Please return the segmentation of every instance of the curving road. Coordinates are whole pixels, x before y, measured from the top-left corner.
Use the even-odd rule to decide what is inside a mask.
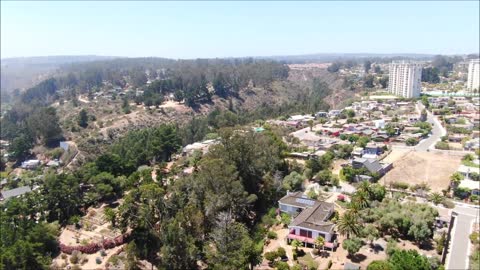
[[[427,121],[433,125],[432,131],[430,136],[422,141],[413,148],[417,151],[426,151],[429,149],[433,149],[433,148],[436,143],[437,142],[441,140],[441,137],[446,135],[447,133],[445,129],[440,123],[437,117],[434,116],[431,112],[427,110]],[[420,102],[422,101],[418,101],[416,105],[417,110],[420,112],[426,107]]]

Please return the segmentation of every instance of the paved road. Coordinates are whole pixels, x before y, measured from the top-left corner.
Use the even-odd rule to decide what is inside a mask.
[[[451,270],[469,269],[469,256],[471,248],[469,237],[472,231],[472,226],[476,218],[479,223],[479,210],[475,208],[460,206],[457,205],[452,212],[458,214],[456,216],[451,234],[451,239],[449,247],[449,252],[447,256],[446,263],[446,269]]]
[[[432,113],[427,110],[427,121],[433,125],[432,132],[431,130],[431,135],[427,138],[423,140],[417,145],[413,148],[417,151],[426,151],[429,149],[433,149],[433,148],[437,141],[440,141],[441,137],[445,135],[446,135],[446,131],[440,123],[438,119]],[[422,111],[425,107],[419,100],[416,105],[418,111]]]

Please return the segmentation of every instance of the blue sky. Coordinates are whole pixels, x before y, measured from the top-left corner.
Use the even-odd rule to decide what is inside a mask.
[[[451,2],[441,1],[414,2],[410,1],[390,2],[354,2],[199,2],[79,2],[65,1],[43,2],[9,2],[1,1],[1,57],[60,55],[84,55],[89,54],[136,57],[143,56],[154,56],[175,58],[263,56],[320,53],[436,53],[446,54],[479,53],[479,1]]]

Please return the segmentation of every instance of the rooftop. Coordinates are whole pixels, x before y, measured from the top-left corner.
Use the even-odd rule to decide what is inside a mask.
[[[0,194],[1,194],[1,198],[5,200],[13,197],[17,197],[24,194],[32,191],[32,189],[28,186],[25,186],[21,187],[5,191],[2,191]]]
[[[480,182],[471,180],[469,179],[465,179],[461,181],[459,185],[460,188],[466,188],[471,190],[480,189]]]
[[[335,225],[334,223],[328,221],[328,218],[333,214],[334,208],[334,204],[325,202],[314,201],[314,206],[307,208],[300,213],[292,222],[289,226],[295,226],[309,229],[319,231],[328,232],[332,232]]]
[[[300,191],[296,192],[287,192],[287,194],[278,201],[282,204],[284,204],[291,205],[297,207],[303,208],[310,207],[314,206],[317,201],[312,199],[310,199],[305,195],[301,192]]]

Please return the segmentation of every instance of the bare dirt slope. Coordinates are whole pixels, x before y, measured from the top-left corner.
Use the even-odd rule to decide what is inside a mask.
[[[424,182],[428,183],[432,192],[438,192],[448,187],[450,181],[450,177],[458,168],[461,162],[461,157],[457,156],[450,156],[442,153],[420,152],[411,151],[400,156],[400,158],[393,162],[393,169],[386,174],[380,181],[383,185],[385,183],[388,185],[393,182],[404,182],[409,184],[410,186]]]

